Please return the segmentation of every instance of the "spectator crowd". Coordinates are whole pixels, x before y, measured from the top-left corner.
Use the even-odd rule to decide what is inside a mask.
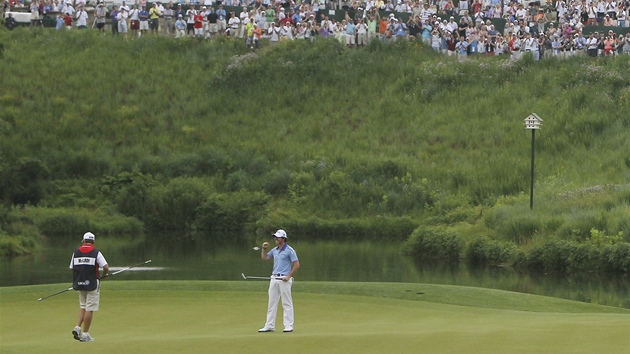
[[[605,56],[630,53],[630,36],[625,29],[630,1],[598,0],[560,0],[542,4],[538,1],[464,0],[365,0],[348,2],[320,0],[226,0],[222,2],[210,0],[203,4],[193,3],[156,2],[149,4],[143,0],[136,4],[127,5],[125,1],[110,8],[101,1],[88,10],[86,0],[63,1],[57,0],[36,0],[26,5],[17,0],[4,0],[3,11],[29,6],[31,26],[42,26],[41,16],[47,13],[56,13],[55,29],[81,29],[94,28],[105,34],[111,27],[111,33],[125,38],[152,35],[214,39],[222,35],[244,40],[252,48],[261,47],[263,37],[272,45],[285,40],[313,40],[317,38],[334,38],[352,48],[365,46],[372,40],[389,41],[416,40],[438,52],[463,58],[472,55],[511,55],[516,60],[529,51],[536,61],[544,57],[555,56],[566,57],[576,55]],[[5,26],[11,30],[16,24],[10,15],[5,20]],[[590,26],[606,27],[606,31],[583,31]],[[495,28],[495,23],[506,23],[501,30]],[[327,10],[335,9],[335,16]]]

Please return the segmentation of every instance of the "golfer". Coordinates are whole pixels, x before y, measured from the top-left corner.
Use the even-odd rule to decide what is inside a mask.
[[[264,327],[258,330],[258,332],[274,332],[279,297],[282,300],[284,332],[293,332],[294,326],[294,314],[291,290],[293,281],[293,276],[300,267],[299,261],[295,250],[286,243],[287,239],[287,233],[283,230],[279,230],[273,234],[277,246],[267,253],[269,246],[268,241],[262,244],[261,256],[262,260],[266,260],[273,259],[274,263],[268,292],[269,298],[266,322]]]
[[[84,342],[91,342],[95,340],[90,336],[89,331],[93,316],[93,312],[98,311],[100,298],[99,267],[101,267],[103,276],[106,276],[109,268],[108,264],[101,252],[94,247],[95,235],[90,232],[86,232],[83,237],[83,245],[74,251],[69,268],[73,271],[73,289],[79,291],[79,298],[80,308],[76,325],[72,332],[74,339]],[[83,331],[80,327],[83,326]]]

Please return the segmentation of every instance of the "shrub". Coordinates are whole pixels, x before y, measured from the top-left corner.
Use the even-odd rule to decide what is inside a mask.
[[[601,265],[600,253],[595,246],[586,244],[579,244],[564,240],[555,240],[539,244],[533,247],[526,257],[526,261],[523,263],[529,270],[542,271],[553,273],[574,273],[580,271],[595,271],[599,269]]]
[[[630,273],[630,243],[623,242],[612,245],[605,246],[602,251],[601,260],[603,270],[609,272],[617,272]]]
[[[460,259],[463,243],[459,236],[449,231],[443,227],[433,227],[421,226],[414,231],[405,246],[407,253],[420,260],[430,259],[453,263],[457,263]]]
[[[164,230],[190,230],[197,217],[198,209],[212,192],[206,180],[198,178],[190,178],[180,177],[169,181],[166,185],[153,187],[147,192],[146,203],[146,210],[145,223],[157,229]]]
[[[268,174],[263,183],[263,190],[267,193],[273,195],[281,195],[286,193],[291,179],[291,172],[287,169],[281,169],[283,170],[273,171]]]
[[[225,232],[239,232],[244,233],[248,225],[253,225],[260,217],[264,212],[264,207],[268,200],[268,196],[263,193],[258,193],[236,192],[238,193],[215,194],[208,197],[199,205],[195,213],[196,217],[193,223],[193,228],[198,231]]]
[[[80,235],[90,229],[90,221],[86,216],[73,213],[69,211],[57,211],[53,215],[45,216],[39,224],[39,227],[43,235],[49,237],[59,237],[73,235]]]
[[[478,236],[468,243],[465,253],[465,260],[472,265],[498,265],[503,264],[509,261],[516,250],[516,245],[509,243],[502,243],[483,236]]]

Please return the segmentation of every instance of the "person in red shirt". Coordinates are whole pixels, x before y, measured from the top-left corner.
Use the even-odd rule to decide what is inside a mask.
[[[70,14],[66,13],[64,17],[64,24],[65,22],[66,29],[70,30],[72,27],[72,16],[71,18]]]
[[[482,7],[482,5],[480,1],[479,0],[475,0],[475,1],[472,5],[472,11],[473,15],[481,11]]]
[[[200,12],[196,12],[193,18],[194,20],[194,33],[196,37],[202,38],[203,36],[203,17]]]

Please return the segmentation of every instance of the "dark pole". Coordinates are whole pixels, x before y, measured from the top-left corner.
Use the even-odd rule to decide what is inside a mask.
[[[534,184],[534,164],[535,148],[534,150],[535,142],[535,129],[532,129],[532,133],[531,154],[531,171],[530,192],[530,210],[533,210]]]

